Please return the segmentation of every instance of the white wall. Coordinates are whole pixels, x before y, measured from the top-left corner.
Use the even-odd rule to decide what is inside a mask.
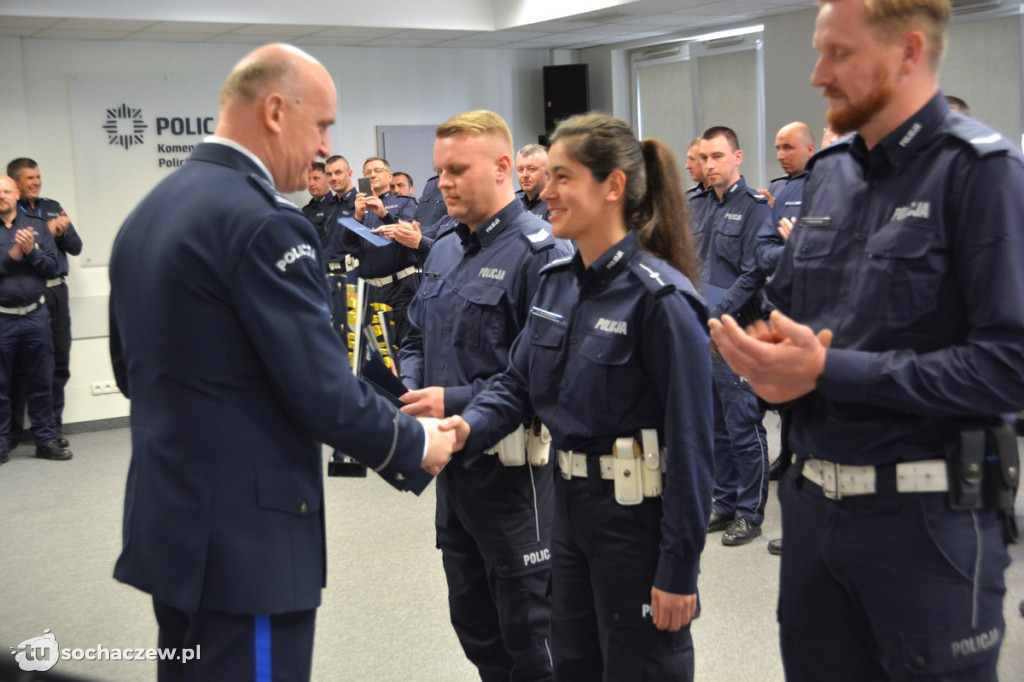
[[[332,151],[346,155],[357,165],[376,152],[375,125],[438,124],[454,114],[474,108],[489,108],[506,117],[516,141],[535,141],[543,129],[542,67],[550,63],[548,51],[392,48],[311,47],[306,49],[320,59],[335,77],[339,93],[338,123],[331,131]],[[0,98],[0,162],[27,155],[39,161],[43,178],[43,194],[60,200],[74,221],[77,201],[72,152],[69,76],[76,73],[212,74],[222,77],[253,45],[35,40],[0,38],[0,85],[6,97]],[[64,421],[69,423],[127,416],[129,403],[120,395],[90,395],[91,382],[112,379],[106,338],[76,338],[72,346],[71,372]],[[72,257],[69,284],[73,299],[88,299],[100,317],[104,306],[94,305],[109,292],[106,267],[86,267]],[[95,320],[73,320],[73,329],[96,327]],[[75,223],[88,246],[90,225]],[[118,183],[117,168],[109,170],[109,182]],[[210,92],[207,96],[214,102],[218,93]]]

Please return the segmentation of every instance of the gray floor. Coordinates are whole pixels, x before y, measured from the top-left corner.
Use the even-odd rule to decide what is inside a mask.
[[[110,573],[119,550],[122,495],[128,459],[128,431],[119,429],[73,436],[74,461],[64,463],[35,460],[29,447],[20,447],[0,470],[0,654],[49,628],[61,648],[128,648],[155,646],[156,629],[147,595],[113,581]],[[439,556],[433,545],[433,486],[420,498],[396,492],[372,476],[367,479],[326,479],[330,582],[318,618],[313,673],[314,680],[361,681],[467,681],[478,679],[464,658],[447,619],[446,591]],[[753,681],[774,682],[782,680],[774,615],[778,562],[766,552],[767,539],[778,536],[779,521],[773,486],[762,537],[745,547],[723,548],[717,535],[708,539],[700,585],[704,613],[694,626],[698,681]],[[1024,545],[1011,549],[1015,561],[1008,572],[1007,631],[1000,666],[1003,682],[1024,681],[1024,620],[1016,610],[1024,595]],[[154,662],[61,661],[53,670],[100,680],[146,680],[154,677]]]

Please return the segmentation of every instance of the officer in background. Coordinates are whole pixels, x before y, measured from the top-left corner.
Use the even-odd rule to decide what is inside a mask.
[[[756,236],[771,222],[771,210],[765,197],[747,185],[740,172],[743,154],[734,131],[724,126],[708,128],[701,137],[700,156],[708,186],[712,189],[702,231],[698,236],[697,252],[707,254],[700,266],[710,316],[715,319],[723,314],[741,315],[751,321],[761,314],[757,304],[764,277],[755,263]],[[748,383],[731,370],[718,354],[713,351],[716,480],[713,509],[708,532],[724,531],[721,542],[727,546],[744,545],[760,535],[769,482],[769,463],[765,429],[762,424],[764,413]]]
[[[67,448],[69,444],[63,433],[63,412],[65,404],[65,389],[70,377],[70,352],[72,340],[69,295],[66,279],[69,272],[68,255],[77,256],[81,253],[83,242],[59,201],[41,197],[41,174],[37,164],[32,158],[16,158],[8,164],[7,173],[17,183],[21,196],[18,205],[22,212],[42,219],[46,223],[57,252],[58,274],[47,281],[46,295],[46,307],[50,315],[54,358],[52,390],[53,411],[57,442],[61,448]],[[12,446],[20,439],[25,411],[25,397],[16,375],[12,392]]]
[[[792,404],[792,446],[797,459],[779,483],[786,552],[782,555],[778,614],[784,667],[789,681],[936,680],[994,682],[1004,630],[1003,603],[1014,490],[1018,479],[1016,437],[1000,416],[1017,411],[1024,402],[1024,162],[1018,146],[982,124],[951,110],[940,91],[938,71],[951,11],[949,0],[907,0],[897,4],[847,0],[825,0],[819,10],[812,44],[820,55],[810,80],[829,100],[828,120],[837,133],[857,133],[820,151],[810,162],[801,217],[766,293],[777,309],[769,323],[745,331],[728,317],[712,321],[712,335],[726,359],[767,402]]]
[[[461,412],[489,379],[507,367],[509,349],[524,325],[541,269],[550,262],[571,253],[570,246],[551,237],[547,224],[525,210],[513,190],[512,137],[505,120],[491,111],[478,110],[456,115],[437,128],[433,166],[439,171],[439,186],[457,223],[439,236],[425,263],[424,281],[409,308],[410,332],[401,350],[402,379],[410,391],[402,397],[404,412],[416,416],[444,417]],[[548,649],[550,542],[553,480],[546,446],[541,461],[529,458],[523,424],[518,424],[507,442],[508,451],[463,450],[438,478],[436,528],[448,585],[451,620],[468,659],[476,665],[483,680],[533,680],[552,679]]]
[[[379,246],[372,244],[351,230],[342,229],[342,244],[359,260],[359,275],[369,286],[368,302],[386,304],[391,308],[394,336],[390,340],[395,347],[399,347],[408,330],[405,311],[419,284],[422,269],[418,251],[393,240],[390,244]],[[364,162],[363,176],[371,180],[371,194],[356,193],[354,218],[367,227],[383,233],[382,227],[413,219],[416,208],[416,198],[394,195],[390,190],[392,175],[388,161],[379,157],[370,157]]]
[[[758,237],[756,251],[757,265],[769,277],[774,271],[785,242],[799,217],[804,184],[807,176],[806,165],[815,150],[813,134],[808,126],[801,122],[794,122],[782,127],[776,135],[775,144],[779,163],[786,175],[772,180],[767,190],[760,190],[772,208],[772,221]]]
[[[438,187],[438,176],[436,175],[428,179],[419,200],[413,220],[423,226],[435,225],[447,214],[447,208],[442,195]]]
[[[391,191],[398,196],[403,196],[415,198],[415,188],[413,180],[409,174],[404,172],[395,172],[392,177],[391,186]]]
[[[162,181],[130,214],[114,242],[111,259],[111,354],[118,385],[131,402],[132,454],[126,489],[123,547],[114,577],[151,594],[162,647],[203,649],[193,661],[159,660],[158,679],[308,679],[310,675],[315,617],[326,575],[321,443],[332,444],[369,465],[399,489],[422,467],[436,472],[452,448],[433,422],[410,419],[352,375],[345,352],[331,326],[322,255],[315,229],[282,193],[302,189],[311,158],[329,155],[328,128],[334,122],[337,96],[330,73],[309,55],[288,45],[267,45],[253,51],[235,66],[222,86],[216,133],[199,145],[185,164]]]
[[[548,204],[539,197],[548,182],[547,161],[548,156],[546,147],[538,144],[527,144],[519,150],[516,157],[516,170],[517,178],[521,188],[516,194],[526,209],[544,220],[548,219]]]
[[[697,137],[691,142],[688,149],[685,167],[695,185],[686,192],[691,226],[694,236],[694,244],[697,249],[705,249],[710,245],[710,241],[703,236],[707,213],[711,209],[713,192],[711,188],[707,185],[702,163],[700,159],[700,146],[701,138]],[[706,261],[707,254],[706,250],[697,252],[698,262]]]
[[[322,248],[326,250],[327,246],[327,221],[330,217],[332,197],[325,173],[325,164],[321,162],[312,162],[307,179],[307,189],[311,197],[310,201],[301,209],[303,213],[317,229]]]
[[[7,175],[0,175],[0,302],[0,464],[8,461],[10,449],[11,401],[11,379],[15,374],[19,377],[27,402],[30,421],[34,430],[36,442],[36,457],[54,460],[70,460],[73,454],[58,443],[54,420],[52,391],[53,371],[52,335],[49,314],[45,304],[46,281],[54,279],[59,271],[57,252],[47,225],[42,219],[20,211],[18,205],[19,190],[15,181]]]

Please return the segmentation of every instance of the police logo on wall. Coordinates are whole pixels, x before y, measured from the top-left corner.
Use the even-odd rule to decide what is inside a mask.
[[[127,150],[132,146],[143,143],[143,132],[149,127],[142,119],[141,109],[132,108],[122,103],[119,107],[106,109],[107,118],[102,127],[107,132],[109,145],[120,146]]]

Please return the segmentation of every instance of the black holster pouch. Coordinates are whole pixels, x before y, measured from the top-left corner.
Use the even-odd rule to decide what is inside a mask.
[[[966,510],[989,509],[998,510],[1003,519],[1005,540],[1009,543],[1017,542],[1018,533],[1014,516],[1014,498],[1019,485],[1020,465],[1015,428],[1001,419],[991,422],[969,421],[960,423],[947,440],[946,457],[948,466],[950,506],[954,509]]]

